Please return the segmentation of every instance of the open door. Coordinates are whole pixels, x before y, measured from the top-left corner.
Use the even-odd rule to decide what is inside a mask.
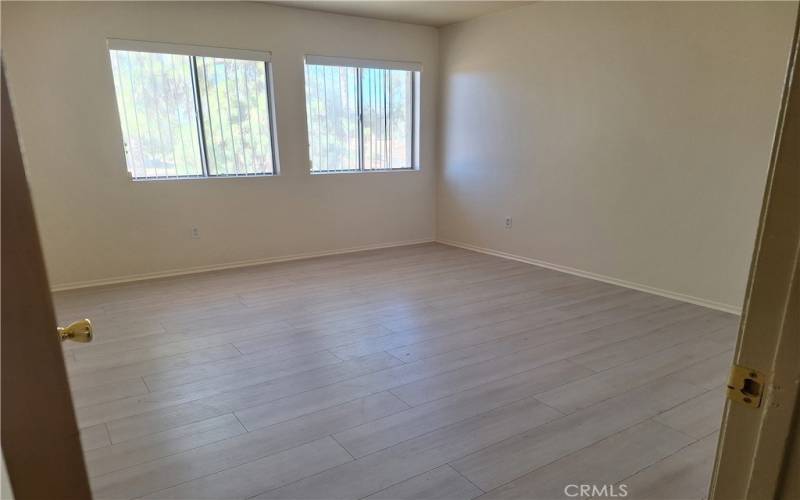
[[[1,361],[2,419],[1,446],[14,496],[17,500],[28,499],[90,499],[91,495],[59,338],[35,220],[3,67],[2,72],[2,144],[0,177],[2,205],[2,265],[0,278],[2,282]]]
[[[800,77],[798,65],[798,26],[795,32],[773,150],[734,362],[728,392],[710,495],[713,500],[791,498],[800,499],[800,398],[800,292],[798,288],[800,251]]]

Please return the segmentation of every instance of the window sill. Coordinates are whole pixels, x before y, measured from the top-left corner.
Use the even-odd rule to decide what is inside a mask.
[[[310,176],[323,176],[341,174],[359,174],[382,173],[418,172],[421,172],[420,168],[400,168],[396,169],[380,169],[358,170],[343,170],[317,171],[319,172],[311,171]]]
[[[188,176],[166,177],[141,177],[137,178],[133,177],[129,177],[129,180],[133,182],[146,182],[175,181],[213,180],[224,179],[262,178],[276,177],[279,174],[244,174],[240,175],[226,175],[204,176]]]

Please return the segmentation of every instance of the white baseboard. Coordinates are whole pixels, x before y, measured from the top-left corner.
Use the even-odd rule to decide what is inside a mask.
[[[433,238],[420,239],[369,245],[327,251],[303,253],[284,256],[247,260],[214,265],[202,266],[156,272],[131,275],[101,279],[59,284],[51,287],[51,291],[55,292],[140,281],[229,269],[312,258],[350,253],[434,242]]]
[[[426,238],[420,239],[361,246],[327,251],[303,253],[283,256],[232,262],[223,264],[195,267],[85,281],[60,284],[51,287],[51,291],[55,292],[140,281],[229,269],[342,254],[435,242],[507,259],[513,260],[632,289],[739,315],[741,314],[741,308],[736,306],[679,293],[569,267],[456,241],[441,239]]]
[[[550,269],[578,276],[653,294],[676,300],[690,303],[741,316],[741,308],[733,305],[709,300],[693,296],[666,290],[646,285],[615,278],[565,266],[495,250],[456,241],[440,239],[435,242],[447,245],[465,249],[498,257],[517,261]]]

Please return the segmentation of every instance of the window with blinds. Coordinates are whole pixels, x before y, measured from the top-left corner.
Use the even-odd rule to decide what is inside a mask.
[[[135,179],[170,179],[272,175],[277,173],[270,87],[269,54],[255,51],[213,48],[120,40],[109,40],[109,48],[128,173]]]
[[[312,173],[412,170],[418,168],[419,65],[415,64],[316,56],[307,56],[305,63],[305,86],[310,165]]]

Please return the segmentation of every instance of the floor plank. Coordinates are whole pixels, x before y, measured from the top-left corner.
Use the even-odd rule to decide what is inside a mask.
[[[139,439],[134,439],[96,449],[86,451],[85,455],[87,467],[90,476],[97,476],[175,454],[242,434],[247,432],[233,414],[227,414],[158,433],[148,435]]]
[[[676,499],[699,500],[706,498],[711,477],[718,437],[717,432],[712,434],[692,444],[635,474],[622,481],[630,493],[629,498],[637,500],[669,500]]]
[[[343,463],[351,461],[352,457],[331,438],[328,437],[241,465],[237,466],[148,495],[143,498],[162,499],[182,498],[189,499],[213,499],[248,498],[259,493],[294,481],[299,478],[317,473]]]
[[[548,499],[565,498],[578,491],[581,485],[611,486],[681,449],[692,442],[691,438],[651,420],[647,420],[564,457],[495,489],[482,496],[481,500],[500,499],[518,499],[537,498]]]
[[[555,385],[562,384],[574,379],[591,375],[591,371],[567,362],[556,362],[495,381],[489,381],[479,386],[456,393],[362,425],[333,435],[354,457],[361,457],[451,424],[470,418],[533,395]]]
[[[654,420],[679,431],[696,439],[700,439],[720,429],[724,404],[726,400],[726,386],[718,386],[669,410],[658,415]]]
[[[458,457],[481,449],[510,437],[529,428],[559,418],[559,413],[534,400],[529,398],[426,434],[294,483],[262,494],[256,498],[284,499],[289,498],[326,499],[348,499],[364,497],[424,472],[443,465]]]
[[[449,466],[445,465],[414,477],[368,496],[365,500],[402,500],[429,499],[470,500],[479,496],[483,493],[480,489],[470,483]]]
[[[351,379],[366,373],[380,372],[403,363],[388,355],[380,354],[308,371],[282,378],[223,392],[215,391],[203,392],[201,399],[194,399],[197,394],[185,393],[176,399],[173,392],[167,392],[166,400],[121,400],[112,405],[99,405],[91,408],[94,412],[85,417],[89,421],[105,419],[113,441],[118,442],[200,420],[265,404],[327,386],[337,381]]]
[[[491,490],[538,468],[583,448],[635,424],[652,417],[699,393],[699,389],[679,381],[659,380],[609,400],[584,409],[505,440],[451,463],[454,468],[472,482],[485,491]]]
[[[97,498],[136,498],[263,458],[307,443],[360,424],[408,408],[405,404],[387,393],[383,393],[252,432],[116,471],[93,478],[92,484]]]

